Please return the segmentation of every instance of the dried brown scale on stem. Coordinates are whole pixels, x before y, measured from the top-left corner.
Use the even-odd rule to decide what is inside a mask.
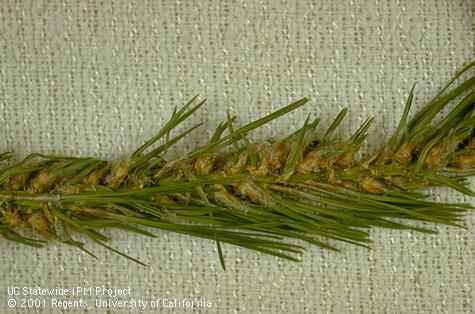
[[[20,190],[24,188],[28,183],[31,175],[30,173],[24,173],[20,174],[16,174],[9,177],[9,181],[7,185],[6,186],[7,189],[14,190]]]
[[[414,149],[414,148],[413,144],[406,142],[399,149],[396,153],[394,157],[394,158],[398,163],[402,165],[406,165],[410,164],[413,159],[412,153]]]
[[[104,171],[104,169],[98,169],[94,170],[83,178],[80,182],[87,186],[91,185],[100,184],[100,179],[101,181]]]
[[[301,99],[268,116],[239,128],[233,127],[235,116],[220,124],[208,143],[176,159],[166,160],[166,150],[195,128],[189,129],[175,136],[172,131],[205,103],[195,104],[196,97],[175,113],[160,131],[131,155],[112,162],[88,158],[72,158],[32,154],[20,162],[0,169],[0,232],[6,239],[33,246],[44,246],[43,240],[57,240],[86,251],[84,244],[74,239],[74,231],[88,237],[94,242],[138,262],[106,244],[110,239],[100,232],[106,228],[117,228],[152,236],[143,226],[210,239],[216,242],[221,264],[225,267],[221,243],[229,243],[295,261],[304,248],[285,240],[289,238],[299,239],[326,249],[337,250],[328,239],[367,246],[368,232],[372,227],[407,229],[433,233],[429,227],[406,223],[411,220],[460,226],[463,212],[472,208],[466,204],[442,204],[431,201],[415,190],[433,186],[448,186],[471,196],[475,195],[464,183],[465,178],[475,174],[475,140],[474,136],[475,76],[454,87],[451,81],[447,87],[417,113],[409,117],[414,88],[410,92],[401,121],[393,137],[378,151],[362,160],[355,159],[373,119],[368,119],[349,139],[340,139],[333,134],[347,113],[346,109],[341,111],[325,132],[317,132],[318,118],[312,121],[308,118],[301,129],[285,138],[268,144],[250,142],[246,137],[252,130],[303,105],[309,99]],[[455,107],[437,124],[432,121],[447,106],[455,101]],[[474,66],[473,61],[458,74],[457,78]],[[0,154],[0,160],[11,159],[11,153]],[[24,229],[32,231],[37,237],[28,237]]]
[[[211,155],[206,155],[208,154],[197,157],[194,163],[194,168],[195,172],[199,175],[208,175],[212,173],[214,166],[215,161],[215,157]]]
[[[33,176],[31,180],[28,180],[28,189],[33,193],[39,193],[46,192],[53,183],[54,181],[52,174],[56,167],[51,167],[49,168],[44,170],[34,175]]]
[[[464,155],[458,156],[455,163],[463,169],[468,169],[472,168],[475,164],[475,151],[470,151]]]
[[[110,172],[106,178],[105,177],[105,182],[107,186],[114,189],[120,187],[129,175],[128,170],[128,164],[126,156],[112,165]]]

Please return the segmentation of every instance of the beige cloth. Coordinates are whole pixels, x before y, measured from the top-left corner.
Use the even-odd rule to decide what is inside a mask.
[[[308,113],[321,116],[324,126],[342,107],[350,106],[351,110],[340,133],[347,134],[368,116],[375,116],[376,121],[370,132],[369,143],[380,144],[394,131],[410,87],[416,81],[415,107],[420,107],[464,64],[474,59],[475,25],[475,4],[472,0],[436,1],[385,0],[319,1],[120,1],[2,1],[0,6],[0,150],[13,149],[21,155],[33,151],[113,158],[129,153],[161,127],[175,106],[198,94],[208,100],[207,105],[186,123],[184,127],[206,120],[212,127],[220,122],[229,110],[243,122],[260,117],[300,97],[308,96],[312,99],[306,106],[255,133],[253,139],[283,135],[299,127]],[[0,312],[15,313],[7,307],[7,286],[39,285],[46,287],[84,285],[131,286],[135,298],[205,298],[213,301],[213,313],[475,313],[475,212],[466,216],[467,230],[439,226],[440,235],[434,236],[405,231],[373,230],[373,250],[340,244],[342,255],[310,247],[300,263],[293,263],[230,246],[223,246],[228,270],[221,271],[214,242],[159,232],[158,240],[114,231],[116,247],[150,264],[145,268],[89,243],[101,261],[61,244],[37,250],[0,240],[1,255]],[[203,127],[180,143],[178,153],[203,142],[212,128]],[[449,190],[442,190],[436,197],[441,200],[475,202]],[[48,314],[51,309],[38,310]]]

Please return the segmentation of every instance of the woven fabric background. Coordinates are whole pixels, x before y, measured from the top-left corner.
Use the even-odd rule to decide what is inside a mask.
[[[254,133],[254,139],[283,135],[299,127],[308,113],[320,116],[325,123],[346,105],[352,109],[340,133],[347,134],[368,116],[377,118],[367,142],[380,145],[394,131],[410,87],[416,81],[415,108],[420,107],[460,68],[475,57],[475,3],[471,0],[439,1],[435,0],[267,1],[55,1],[26,1],[0,0],[0,151],[15,150],[20,156],[33,151],[47,153],[116,158],[128,153],[159,129],[174,108],[199,93],[208,103],[184,127],[206,119],[211,127],[201,128],[182,142],[177,154],[203,142],[230,109],[244,123],[269,113],[300,97],[309,96],[312,100],[304,107]],[[156,240],[114,231],[115,246],[151,265],[148,269],[91,244],[100,261],[68,247],[54,244],[45,249],[31,249],[0,240],[0,313],[27,312],[7,307],[7,286],[130,286],[136,298],[204,298],[213,300],[212,313],[475,313],[475,212],[466,216],[467,230],[439,226],[440,235],[434,236],[405,231],[375,230],[373,250],[339,244],[344,253],[338,254],[310,247],[300,263],[292,263],[229,246],[223,247],[228,269],[221,271],[214,242],[163,233]],[[441,201],[475,202],[447,189],[436,193]]]

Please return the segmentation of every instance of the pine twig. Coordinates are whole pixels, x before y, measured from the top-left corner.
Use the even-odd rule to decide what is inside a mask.
[[[334,244],[336,240],[368,247],[370,229],[374,227],[414,230],[420,232],[437,233],[427,226],[422,227],[406,222],[411,220],[463,227],[463,213],[472,209],[472,205],[440,203],[430,200],[418,190],[434,186],[447,186],[467,195],[475,196],[466,184],[466,179],[475,174],[475,75],[456,85],[462,74],[475,67],[473,61],[460,71],[433,99],[411,118],[410,113],[414,97],[414,86],[410,92],[401,120],[393,137],[378,152],[363,160],[355,159],[373,121],[369,118],[349,139],[339,139],[334,134],[348,112],[343,109],[322,135],[315,131],[320,120],[308,117],[301,129],[285,138],[271,143],[251,143],[246,136],[255,129],[304,105],[309,99],[303,98],[265,117],[238,128],[233,125],[236,119],[228,114],[227,120],[219,125],[209,142],[176,159],[168,160],[166,151],[202,124],[173,136],[174,130],[205,103],[194,97],[180,109],[175,109],[170,119],[156,135],[147,141],[128,157],[112,162],[98,159],[51,156],[35,153],[0,170],[0,233],[5,239],[40,248],[50,241],[59,241],[78,248],[95,257],[82,243],[74,239],[75,234],[82,234],[94,242],[136,262],[143,263],[109,246],[110,238],[101,233],[101,229],[114,228],[154,237],[147,229],[152,228],[216,241],[220,262],[224,269],[224,254],[221,248],[223,242],[297,262],[305,247],[288,240],[297,239],[325,249],[340,251]],[[436,117],[453,102],[454,108],[437,123]],[[12,161],[12,152],[0,153],[0,161]]]

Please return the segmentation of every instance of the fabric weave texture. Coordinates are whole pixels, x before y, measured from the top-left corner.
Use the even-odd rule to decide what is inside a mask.
[[[251,134],[253,140],[282,136],[301,127],[308,113],[321,117],[325,127],[342,107],[350,106],[350,111],[340,131],[346,136],[369,116],[376,117],[366,145],[371,152],[388,139],[395,130],[412,83],[416,83],[414,108],[420,108],[466,63],[475,59],[475,2],[468,0],[445,1],[429,0],[274,1],[270,0],[200,1],[23,1],[1,0],[0,8],[0,151],[13,150],[21,157],[30,152],[116,159],[131,152],[160,128],[172,113],[174,107],[199,94],[208,102],[182,129],[206,119],[208,127],[201,128],[183,140],[173,154],[180,154],[206,140],[216,125],[224,119],[228,110],[242,123],[261,117],[301,97],[308,96],[312,99],[306,106]],[[89,243],[89,247],[100,257],[99,261],[75,249],[54,244],[44,249],[33,249],[0,240],[0,270],[3,275],[0,285],[0,313],[27,312],[7,307],[7,286],[131,286],[135,298],[205,298],[213,300],[214,308],[206,310],[180,308],[177,312],[265,313],[475,313],[475,212],[466,216],[467,230],[437,226],[441,234],[434,236],[407,231],[373,230],[373,250],[338,243],[343,253],[336,253],[310,247],[300,263],[293,263],[227,245],[223,247],[228,270],[221,270],[215,244],[211,241],[160,232],[157,240],[120,232],[112,232],[115,247],[151,265],[143,267]],[[475,202],[447,188],[435,191],[439,201]],[[38,309],[39,313],[49,313],[51,309]],[[95,309],[99,313],[111,313],[104,309]]]

